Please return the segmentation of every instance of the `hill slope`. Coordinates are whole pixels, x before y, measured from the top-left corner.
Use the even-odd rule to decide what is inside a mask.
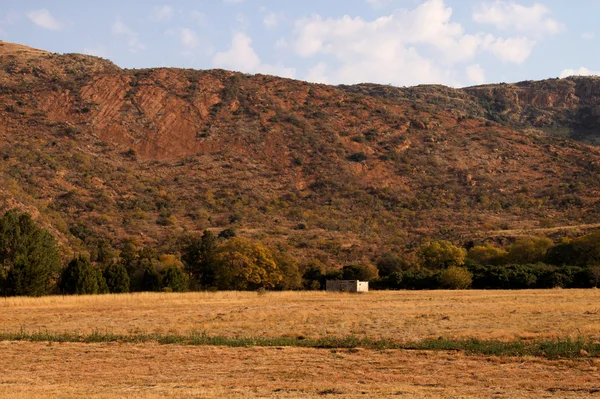
[[[457,90],[439,86],[404,88],[377,85],[327,86],[261,75],[252,76],[220,70],[202,71],[176,69],[123,70],[108,61],[84,55],[58,55],[0,41],[0,210],[18,207],[27,210],[57,235],[66,253],[96,249],[100,241],[118,248],[127,240],[175,251],[177,239],[184,233],[210,229],[234,228],[241,234],[285,247],[297,256],[314,257],[330,263],[349,262],[378,256],[384,251],[403,251],[425,237],[447,238],[463,242],[497,235],[497,231],[598,223],[599,219],[600,150],[588,143],[595,143],[599,112],[600,79],[584,78],[485,86]]]

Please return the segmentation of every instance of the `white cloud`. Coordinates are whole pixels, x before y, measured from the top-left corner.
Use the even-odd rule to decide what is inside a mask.
[[[536,43],[534,40],[523,38],[515,38],[503,39],[499,38],[489,45],[489,50],[504,63],[511,63],[522,64],[530,55]]]
[[[182,48],[182,55],[189,57],[198,55],[207,56],[211,55],[213,51],[210,43],[204,38],[199,36],[193,29],[187,28],[180,28],[176,29],[170,29],[164,32],[167,35],[172,35],[177,38]]]
[[[427,0],[412,10],[396,10],[390,15],[367,21],[359,17],[323,18],[317,15],[296,21],[293,38],[288,42],[296,54],[305,58],[318,57],[327,64],[315,66],[306,77],[312,81],[329,81],[333,83],[357,83],[366,81],[402,85],[410,85],[422,83],[441,83],[459,87],[458,76],[463,74],[462,70],[455,69],[456,65],[470,62],[480,53],[488,51],[503,62],[522,63],[531,53],[536,41],[525,38],[497,38],[490,34],[481,33],[467,34],[462,25],[452,20],[452,9],[446,6],[443,0]],[[471,68],[472,76],[476,76],[475,69]]]
[[[279,13],[271,12],[265,16],[263,20],[264,25],[268,28],[276,28],[284,19],[283,13]]]
[[[560,78],[565,78],[571,76],[596,76],[600,75],[600,71],[593,71],[585,67],[581,67],[578,69],[567,69],[563,70],[560,74]]]
[[[308,82],[321,83],[325,84],[329,83],[329,79],[327,77],[327,73],[328,65],[323,62],[321,62],[309,69],[308,73],[305,78]]]
[[[198,37],[196,33],[192,30],[188,28],[180,28],[179,31],[179,37],[182,44],[185,48],[192,49],[196,48],[198,45]]]
[[[173,18],[174,12],[173,8],[171,6],[165,5],[163,6],[158,6],[154,8],[152,15],[152,19],[153,19],[157,21],[169,21]]]
[[[272,65],[262,63],[260,57],[257,55],[252,46],[252,40],[245,32],[236,32],[233,36],[230,48],[226,51],[215,54],[212,61],[214,66],[218,68],[222,68],[249,73],[261,73],[293,78],[296,76],[296,70],[292,68],[287,68],[280,64]]]
[[[348,83],[371,82],[400,85],[410,85],[426,83],[439,83],[454,86],[461,86],[458,76],[464,76],[468,67],[466,77],[475,83],[485,79],[484,71],[474,67],[476,57],[487,52],[502,62],[521,64],[530,56],[538,40],[527,37],[499,37],[483,32],[466,32],[464,26],[452,19],[452,9],[445,4],[444,0],[426,0],[411,10],[401,9],[373,20],[367,20],[360,17],[345,16],[337,18],[326,18],[316,15],[296,21],[293,35],[287,42],[290,49],[302,58],[315,58],[318,64],[309,71],[306,78],[314,82]]]
[[[474,65],[469,65],[466,69],[467,79],[468,77],[469,82],[478,85],[484,84],[486,80],[485,79],[485,72],[482,67],[478,64],[472,64]]]
[[[495,2],[482,4],[473,15],[473,19],[476,23],[493,25],[498,29],[506,31],[526,32],[540,36],[555,34],[565,29],[563,24],[549,17],[550,11],[547,7],[537,3],[529,7],[517,3],[513,1],[496,0]]]
[[[125,36],[127,39],[127,44],[131,52],[136,52],[146,49],[145,45],[140,41],[138,33],[128,26],[118,17],[111,27],[111,31],[113,35],[118,36]]]
[[[38,10],[30,11],[27,16],[34,24],[45,29],[57,31],[64,29],[64,24],[52,16],[52,14],[46,9],[40,9]]]

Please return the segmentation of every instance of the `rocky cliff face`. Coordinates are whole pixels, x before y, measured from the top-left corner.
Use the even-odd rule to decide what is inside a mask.
[[[362,260],[388,250],[401,250],[425,237],[471,240],[501,229],[525,229],[596,222],[600,211],[597,188],[600,184],[600,150],[556,135],[594,143],[600,92],[600,79],[584,78],[483,86],[457,90],[439,86],[404,88],[377,85],[325,86],[261,75],[251,76],[219,70],[201,71],[174,69],[122,70],[107,60],[81,55],[58,55],[8,43],[0,44],[0,208],[22,207],[31,211],[59,237],[66,251],[94,248],[98,241],[112,242],[116,248],[127,239],[144,244],[171,246],[181,234],[207,229],[237,228],[238,232],[286,248],[300,256],[315,257],[330,263]]]
[[[544,129],[551,134],[562,134],[572,138],[594,144],[598,143],[597,133],[600,126],[600,96],[600,77],[572,77],[565,79],[555,79],[537,82],[523,82],[514,84],[491,85],[468,88],[464,90],[475,97],[486,110],[486,116],[496,121],[515,126],[531,126]]]

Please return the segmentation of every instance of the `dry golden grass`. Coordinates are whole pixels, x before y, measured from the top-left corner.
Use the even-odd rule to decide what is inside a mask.
[[[170,397],[219,398],[314,398],[321,397],[368,398],[400,397],[423,398],[447,397],[464,398],[537,398],[541,397],[582,398],[600,394],[600,383],[597,377],[600,359],[587,357],[577,360],[546,360],[538,358],[502,358],[486,356],[468,356],[462,353],[390,350],[283,348],[268,347],[244,348],[146,344],[0,342],[0,397],[22,398],[117,398],[121,397],[148,398]],[[192,331],[206,331],[208,335],[237,336],[346,336],[350,334],[373,339],[417,340],[431,337],[497,339],[565,337],[583,337],[593,340],[600,340],[600,290],[546,290],[542,291],[463,291],[373,292],[363,295],[335,294],[322,292],[272,293],[261,295],[251,292],[109,295],[99,296],[26,298],[0,299],[0,328],[9,331],[46,329],[53,332],[63,332],[105,330],[116,333],[146,332],[183,334]]]
[[[473,338],[506,340],[563,337],[584,337],[595,341],[600,340],[600,290],[557,290],[522,291],[421,291],[373,292],[363,295],[339,294],[320,292],[275,292],[262,295],[252,292],[189,293],[179,294],[141,293],[137,294],[69,297],[20,298],[0,299],[0,330],[14,332],[23,329],[28,331],[47,330],[53,332],[90,332],[96,330],[118,333],[187,333],[191,331],[204,331],[208,334],[237,337],[258,336],[296,336],[317,337],[354,335],[373,339],[418,340],[426,338]]]
[[[115,344],[53,344],[14,342],[0,342],[0,397],[21,398],[114,398],[123,397],[146,398],[174,397],[181,398],[315,398],[319,397],[370,398],[404,397],[419,398],[451,397],[456,398],[578,398],[589,397],[600,392],[600,384],[597,376],[600,360],[570,361],[550,361],[532,358],[510,359],[468,356],[458,353],[410,351],[324,350],[292,348],[236,348]]]

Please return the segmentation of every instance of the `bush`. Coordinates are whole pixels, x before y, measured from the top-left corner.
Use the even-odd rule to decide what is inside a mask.
[[[462,268],[453,266],[441,272],[440,277],[440,282],[442,287],[450,289],[465,289],[469,287],[472,283],[472,279],[473,275],[466,268]]]
[[[368,157],[367,156],[364,152],[358,152],[353,154],[348,157],[348,160],[354,162],[361,162],[366,161]]]
[[[219,233],[218,238],[228,239],[236,237],[237,234],[236,234],[235,230],[231,229],[232,228],[228,228],[223,230]]]
[[[394,272],[387,276],[373,282],[371,286],[374,289],[391,289],[395,290],[402,289],[414,290],[435,289],[440,288],[439,273],[428,269],[416,269],[399,272]]]
[[[407,289],[418,290],[435,289],[439,288],[440,284],[439,279],[439,273],[433,271],[428,269],[418,269],[416,270],[411,270],[403,272],[402,280],[402,284],[403,288]]]

